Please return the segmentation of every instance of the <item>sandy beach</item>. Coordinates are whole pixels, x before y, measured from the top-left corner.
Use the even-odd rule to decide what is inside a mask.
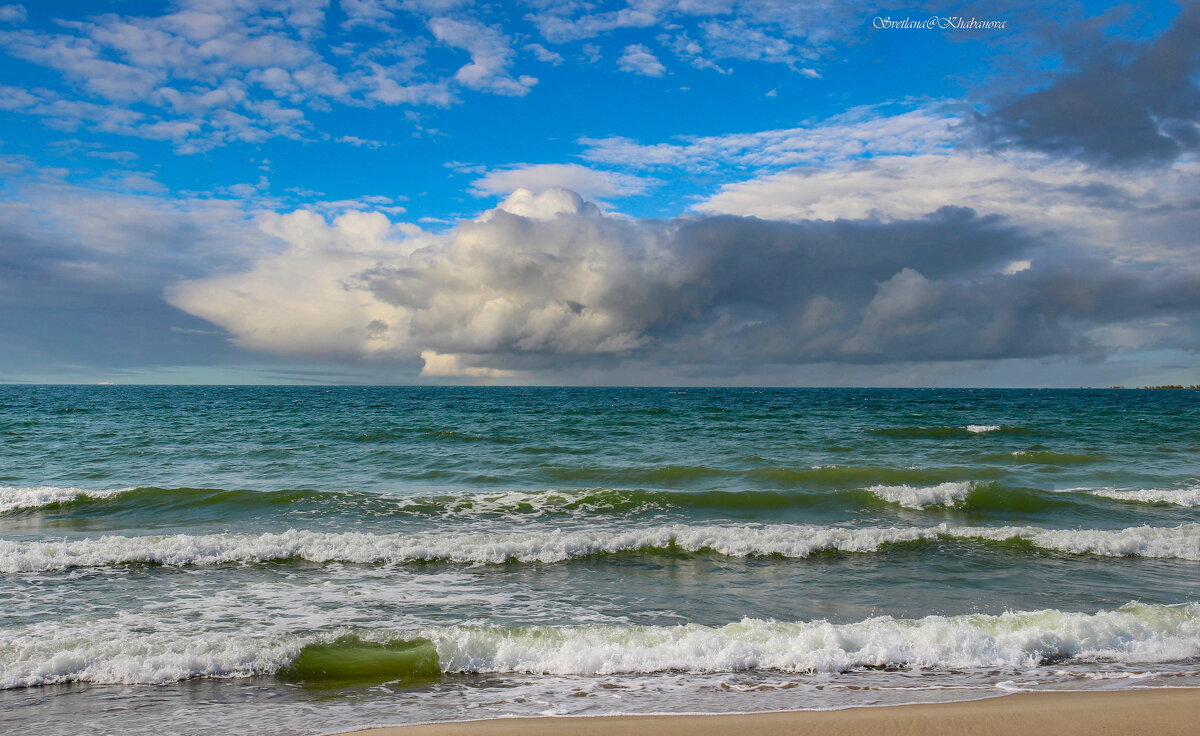
[[[853,736],[870,733],[894,736],[929,736],[933,734],[970,734],[974,736],[1027,736],[1031,734],[1053,734],[1057,736],[1097,736],[1107,734],[1126,736],[1190,736],[1200,732],[1200,688],[1129,691],[1026,693],[966,702],[856,708],[834,711],[805,711],[736,715],[638,716],[554,718],[521,718],[383,728],[349,732],[341,736],[608,736],[615,734],[645,736],[717,736],[736,733],[758,736]]]

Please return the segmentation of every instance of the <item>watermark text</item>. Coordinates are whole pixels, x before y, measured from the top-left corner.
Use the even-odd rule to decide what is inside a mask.
[[[1000,30],[1007,29],[1007,20],[981,20],[974,17],[969,18],[958,16],[933,16],[921,19],[914,19],[907,17],[900,19],[894,19],[889,16],[875,16],[871,22],[873,28],[880,29],[912,29],[935,30]]]

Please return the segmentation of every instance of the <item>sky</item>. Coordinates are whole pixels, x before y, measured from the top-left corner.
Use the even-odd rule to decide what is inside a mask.
[[[0,383],[705,385],[762,386],[1096,386],[1200,382],[1200,2],[839,3],[826,0],[533,0],[490,3],[465,0],[41,0],[0,2]]]

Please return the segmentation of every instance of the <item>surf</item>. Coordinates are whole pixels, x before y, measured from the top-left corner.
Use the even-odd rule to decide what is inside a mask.
[[[944,524],[921,527],[828,527],[788,524],[697,526],[678,524],[647,527],[474,534],[470,533],[381,534],[320,532],[293,530],[280,533],[141,536],[110,536],[76,540],[24,542],[0,540],[0,573],[24,573],[131,564],[147,564],[175,567],[302,560],[315,563],[406,564],[437,562],[476,565],[515,563],[558,563],[584,558],[637,553],[703,553],[731,557],[773,557],[803,559],[820,552],[877,553],[897,544],[951,540],[981,543],[1001,543],[1077,555],[1164,558],[1200,561],[1200,522],[1173,527],[1144,526],[1113,530],[1082,530],[1005,526],[964,526]]]
[[[687,623],[668,625],[609,624],[498,626],[460,624],[399,630],[386,628],[320,633],[270,635],[239,633],[193,637],[183,633],[136,631],[90,633],[87,627],[61,630],[11,629],[0,636],[0,689],[82,682],[117,684],[159,684],[197,678],[239,678],[273,675],[290,682],[343,685],[388,682],[419,686],[442,678],[468,674],[601,676],[629,674],[773,671],[788,673],[834,673],[883,668],[944,672],[980,669],[1022,671],[1047,665],[1106,662],[1137,664],[1187,661],[1200,655],[1200,602],[1160,606],[1133,602],[1115,609],[1090,612],[1044,610],[904,619],[882,616],[842,623],[820,620],[784,622],[748,617],[718,625]]]

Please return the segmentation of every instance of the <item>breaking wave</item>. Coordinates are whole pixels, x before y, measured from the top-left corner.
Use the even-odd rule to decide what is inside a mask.
[[[44,512],[98,516],[164,512],[217,516],[250,511],[327,511],[382,518],[396,517],[453,518],[571,516],[631,516],[675,511],[768,512],[792,509],[853,509],[896,505],[915,510],[939,508],[972,511],[1039,513],[1067,508],[1097,498],[1157,505],[1200,506],[1200,487],[1180,490],[1126,490],[1079,488],[1076,494],[1002,485],[994,481],[952,480],[929,484],[918,481],[901,483],[879,483],[858,487],[805,490],[662,490],[595,488],[550,490],[477,492],[420,496],[405,496],[351,491],[273,490],[269,491],[147,487],[104,490],[58,487],[0,487],[0,516]],[[828,470],[851,470],[843,467]]]
[[[81,498],[104,499],[137,490],[132,488],[100,491],[69,487],[38,486],[36,487],[0,487],[0,513],[21,509],[41,508],[73,502]]]
[[[1160,505],[1170,505],[1186,507],[1195,507],[1200,506],[1200,487],[1183,489],[1148,489],[1136,490],[1094,489],[1087,491],[1092,495],[1127,502]]]
[[[1056,610],[899,619],[883,616],[840,625],[826,621],[780,622],[749,618],[721,626],[690,624],[669,626],[599,625],[499,627],[458,625],[410,630],[340,631],[309,635],[253,633],[190,636],[183,632],[81,627],[32,626],[0,633],[0,688],[5,689],[71,682],[116,683],[164,683],[199,677],[245,677],[275,674],[293,681],[372,680],[379,682],[470,673],[585,675],[670,672],[706,673],[769,670],[788,672],[842,672],[868,668],[897,667],[936,671],[981,668],[1024,670],[1046,664],[1102,662],[1161,663],[1200,657],[1200,602],[1168,606],[1131,603],[1117,609],[1091,614]]]
[[[631,529],[481,534],[400,534],[332,533],[290,530],[282,533],[145,536],[109,536],[80,540],[21,542],[0,540],[0,573],[18,573],[142,563],[172,566],[209,565],[296,560],[374,564],[437,562],[474,564],[527,563],[554,563],[587,557],[628,553],[708,553],[733,557],[770,556],[805,558],[820,551],[876,552],[889,545],[940,540],[1013,542],[1063,553],[1200,560],[1200,523],[1172,527],[1136,527],[1113,530],[1075,530],[1012,526],[996,527],[958,526],[845,528],[784,524],[733,526],[668,525]]]
[[[866,489],[883,500],[913,509],[921,509],[932,506],[953,506],[966,500],[975,488],[975,484],[971,482],[949,482],[930,487],[920,487],[907,485],[891,486],[874,486]]]

